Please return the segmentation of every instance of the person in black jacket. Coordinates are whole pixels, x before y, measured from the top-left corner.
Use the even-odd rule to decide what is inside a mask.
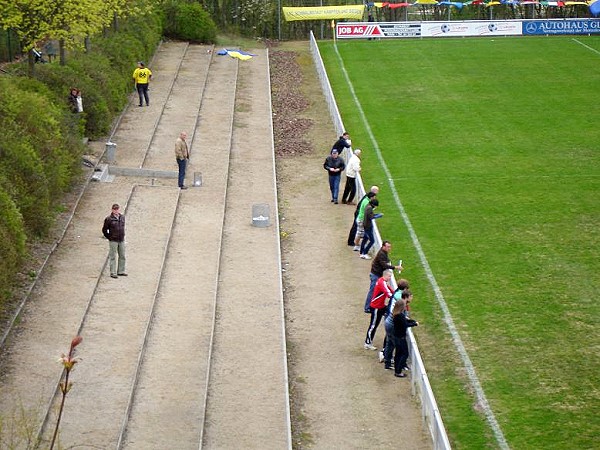
[[[329,176],[329,183],[330,189],[332,196],[331,203],[338,204],[339,187],[342,172],[345,168],[345,164],[342,158],[339,157],[339,152],[334,149],[331,153],[326,159],[323,166],[326,171],[327,169]]]
[[[102,230],[103,235],[109,240],[109,258],[110,276],[115,279],[119,276],[127,276],[125,269],[126,262],[125,251],[125,216],[120,213],[120,206],[116,203],[112,205],[111,214],[105,218]],[[117,262],[117,254],[118,256],[118,265]]]
[[[335,150],[341,155],[345,148],[350,148],[351,146],[351,142],[349,134],[346,132],[344,132],[333,145],[332,148],[332,153],[334,149]]]
[[[403,372],[409,353],[408,345],[406,339],[406,332],[409,327],[419,326],[418,322],[408,318],[405,313],[406,309],[406,300],[402,299],[395,302],[392,313],[394,329],[393,334],[393,340],[395,353],[394,358],[394,375],[401,378],[406,377],[406,373]],[[386,363],[386,368],[391,368],[387,365]]]

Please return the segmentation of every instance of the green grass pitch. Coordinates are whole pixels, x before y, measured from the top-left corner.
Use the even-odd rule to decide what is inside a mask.
[[[385,40],[339,40],[336,47],[403,203],[460,333],[492,409],[511,449],[599,449],[600,419],[600,36],[560,37]],[[403,258],[415,297],[413,313],[423,324],[416,333],[453,448],[495,448],[497,443],[475,400],[405,226],[392,197],[389,186],[331,41],[319,44],[345,125],[355,146],[363,149],[363,178],[366,185],[378,184],[381,188],[379,212],[386,213],[378,222],[383,238],[394,242],[393,259]]]

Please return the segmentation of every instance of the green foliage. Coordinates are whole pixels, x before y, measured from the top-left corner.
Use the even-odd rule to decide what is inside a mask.
[[[169,37],[195,42],[208,43],[213,43],[216,38],[216,26],[207,11],[204,10],[200,4],[173,0],[164,4],[166,18],[165,31],[165,35]]]
[[[3,256],[0,259],[0,286],[4,286],[0,292],[0,305],[6,294],[6,288],[12,284],[14,274],[18,269],[25,254],[25,248],[26,236],[24,230],[22,217],[15,203],[9,194],[3,187],[6,184],[2,181],[2,177],[0,174],[0,210],[3,212],[0,215],[0,254]]]

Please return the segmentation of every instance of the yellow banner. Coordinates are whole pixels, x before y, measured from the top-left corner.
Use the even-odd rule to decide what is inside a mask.
[[[365,4],[359,5],[326,6],[318,7],[283,7],[284,17],[286,21],[311,20],[340,19],[347,19],[362,20],[364,14]]]

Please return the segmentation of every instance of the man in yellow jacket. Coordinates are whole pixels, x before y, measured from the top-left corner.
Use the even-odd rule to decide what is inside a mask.
[[[152,72],[146,67],[142,61],[140,61],[137,68],[133,71],[133,77],[138,94],[139,98],[139,107],[143,106],[143,100],[145,100],[147,106],[149,106],[149,101],[148,86],[150,81],[152,77]]]

